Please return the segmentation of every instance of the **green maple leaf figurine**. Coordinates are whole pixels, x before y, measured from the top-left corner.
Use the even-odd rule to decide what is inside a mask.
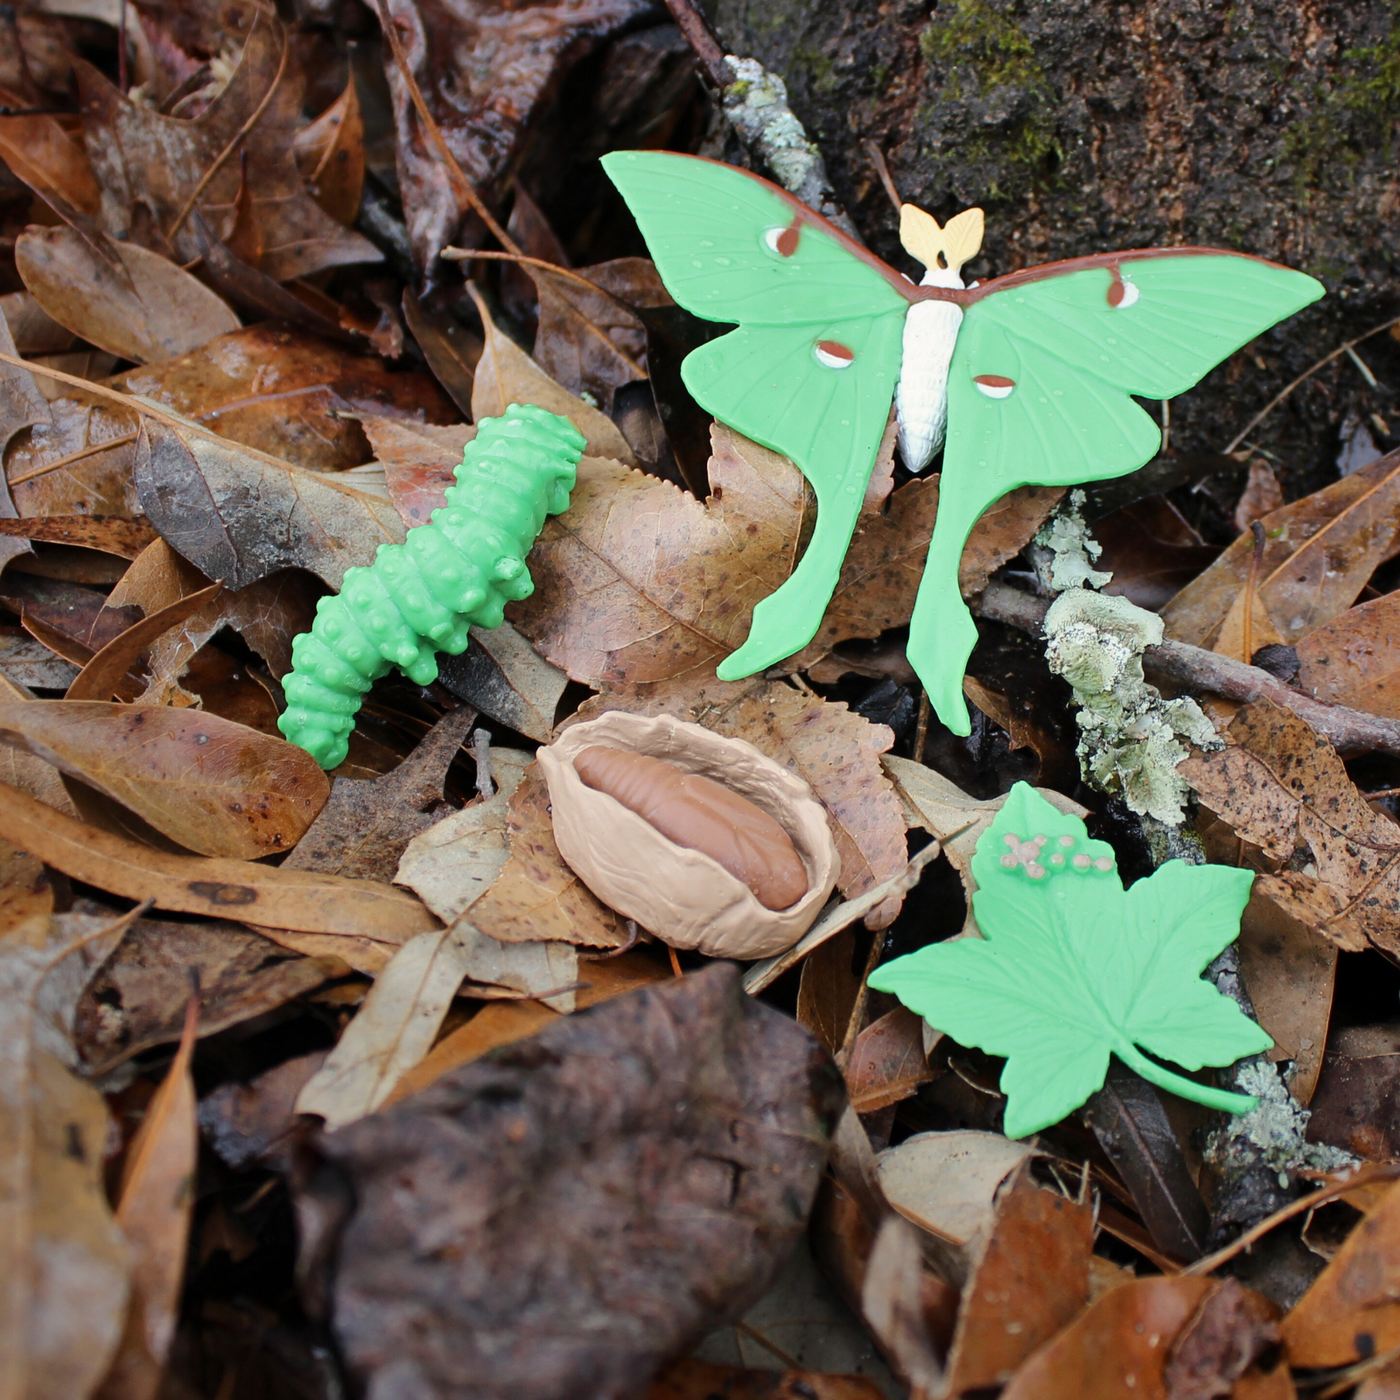
[[[1236,935],[1254,875],[1236,868],[1171,861],[1124,891],[1109,845],[1089,839],[1083,821],[1060,813],[1025,783],[1017,783],[978,845],[970,866],[978,886],[972,903],[983,937],[934,944],[876,969],[868,985],[890,993],[953,1039],[1007,1059],[1000,1082],[1007,1099],[1003,1131],[1016,1139],[1056,1123],[1087,1100],[1104,1083],[1111,1053],[1157,1086],[1221,1111],[1244,1112],[1258,1106],[1253,1098],[1200,1085],[1163,1067],[1142,1051],[1189,1069],[1226,1065],[1271,1047],[1271,1037],[1199,974]]]

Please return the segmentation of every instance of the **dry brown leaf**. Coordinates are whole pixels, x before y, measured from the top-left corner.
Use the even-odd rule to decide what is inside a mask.
[[[636,466],[637,461],[623,435],[610,418],[557,383],[516,344],[495,326],[488,308],[472,288],[486,332],[486,347],[476,367],[471,401],[472,417],[478,424],[483,418],[498,416],[512,403],[533,404],[568,418],[586,439],[586,454]]]
[[[387,489],[406,526],[410,527],[427,522],[433,510],[444,504],[444,491],[455,482],[455,468],[462,462],[465,445],[475,437],[476,427],[472,424],[432,425],[368,414],[360,420],[386,478]]]
[[[1192,756],[1179,769],[1211,809],[1232,826],[1241,838],[1262,848],[1273,861],[1292,863],[1278,873],[1257,875],[1255,887],[1282,911],[1346,951],[1360,951],[1370,941],[1390,951],[1400,950],[1400,827],[1371,809],[1348,776],[1334,749],[1293,712],[1264,700],[1243,708],[1228,730],[1229,746],[1217,753]]]
[[[27,429],[32,433],[52,426],[52,411],[29,370],[6,364],[0,367],[0,453],[7,459],[11,443]],[[17,555],[32,551],[27,541],[16,538],[0,538],[0,568]],[[15,518],[18,512],[12,500],[6,472],[0,475],[0,518]],[[7,322],[0,316],[0,351],[14,357],[15,349]]]
[[[906,1008],[899,1006],[868,1024],[855,1038],[845,1070],[848,1093],[852,1107],[859,1113],[875,1112],[910,1097],[935,1076],[929,1065],[925,1021]]]
[[[1274,1048],[1268,1052],[1270,1060],[1293,1062],[1288,1081],[1290,1093],[1305,1107],[1309,1104],[1322,1067],[1332,1009],[1338,948],[1280,909],[1264,890],[1255,890],[1242,918],[1238,944],[1241,974],[1260,1023],[1274,1040]]]
[[[569,511],[547,522],[529,558],[535,593],[509,610],[513,621],[553,663],[584,684],[614,689],[688,677],[713,677],[714,667],[746,636],[754,606],[788,578],[800,549],[805,483],[790,461],[715,423],[709,469],[713,495],[705,505],[666,481],[603,462],[582,464]]]
[[[150,1104],[127,1154],[116,1219],[129,1243],[130,1282],[125,1329],[111,1369],[97,1393],[97,1400],[155,1400],[176,1328],[193,1203],[198,1142],[195,1090],[190,1067],[198,1023],[197,999],[191,995],[178,1052]]]
[[[632,694],[609,692],[586,703],[576,717],[588,719],[609,708],[647,715],[666,713],[746,741],[806,781],[828,813],[841,863],[838,886],[849,901],[903,870],[908,859],[902,810],[878,757],[893,744],[893,732],[850,711],[844,703],[830,703],[784,683],[756,677],[742,682],[685,682],[643,687]],[[867,928],[886,928],[902,906],[903,895],[891,895],[866,917]]]
[[[33,919],[0,939],[0,998],[6,1010],[0,1021],[0,1324],[0,1394],[27,1400],[69,1400],[90,1394],[104,1372],[121,1334],[128,1288],[126,1242],[106,1203],[102,1172],[109,1119],[102,1095],[70,1072],[76,1061],[70,1037],[77,999],[92,968],[122,936],[126,921],[70,914]]]
[[[395,769],[373,781],[336,777],[327,802],[282,868],[322,872],[389,883],[394,879],[402,854],[411,841],[441,820],[445,806],[443,789],[447,771],[477,716],[471,706],[464,706],[445,715]]]
[[[5,469],[16,504],[26,517],[77,514],[132,516],[141,510],[131,474],[135,456],[136,414],[94,398],[71,396],[57,399],[48,405],[49,417],[36,425],[29,434],[13,437],[5,453]]]
[[[558,1013],[536,1000],[489,1002],[468,1022],[443,1038],[425,1057],[399,1080],[385,1104],[397,1102],[424,1088],[449,1071],[478,1058],[496,1048],[530,1036],[559,1019]],[[644,952],[635,951],[580,965],[581,986],[575,997],[580,1010],[673,975],[668,967]]]
[[[30,854],[7,842],[0,841],[0,938],[35,915],[47,915],[53,912],[54,893],[42,862]]]
[[[307,471],[250,449],[194,431],[180,432],[157,420],[143,420],[134,475],[143,509],[173,548],[208,575],[240,590],[281,568],[303,566],[337,589],[347,567],[370,565],[380,543],[401,543],[406,530],[389,502],[342,485],[335,478]]]
[[[402,307],[404,321],[437,380],[464,415],[472,416],[475,372],[484,351],[484,340],[465,328],[449,310],[434,311],[423,305],[411,288],[404,288]]]
[[[75,878],[128,899],[153,899],[158,908],[221,917],[236,912],[240,918],[274,929],[364,937],[395,944],[436,925],[421,901],[388,886],[225,859],[174,855],[156,851],[83,824],[14,789],[0,788],[0,836]]]
[[[31,540],[71,545],[133,559],[158,537],[148,521],[141,517],[122,517],[74,515],[23,519],[0,519],[0,534]]]
[[[457,412],[427,373],[391,370],[378,357],[359,353],[287,325],[264,322],[218,338],[190,352],[125,372],[111,380],[111,386],[153,401],[177,415],[194,419],[223,436],[303,468],[334,473],[364,462],[369,453],[357,416],[377,415],[415,429],[452,421]]]
[[[1400,592],[1394,592],[1353,608],[1308,633],[1296,644],[1300,666],[1298,685],[1318,698],[1393,719],[1400,719]]]
[[[506,823],[510,802],[535,756],[530,752],[505,748],[491,749],[491,770],[496,789],[490,798],[470,803],[460,811],[447,816],[413,838],[403,852],[392,880],[414,890],[437,916],[449,923],[461,916],[497,879],[511,852]]]
[[[536,765],[530,765],[510,800],[507,819],[509,855],[494,883],[470,904],[471,922],[484,933],[503,942],[564,942],[598,947],[622,947],[630,941],[623,918],[600,902],[566,864],[555,846],[549,808],[549,791]]]
[[[105,701],[37,700],[20,704],[0,702],[0,741],[25,749],[124,805],[178,844],[205,855],[252,860],[295,847],[326,801],[330,784],[319,766],[300,748],[219,717],[193,710],[127,705]]]
[[[189,272],[164,257],[134,243],[103,239],[105,258],[99,255],[92,239],[69,227],[28,230],[15,244],[16,266],[27,288],[50,317],[85,340],[124,359],[143,363],[182,354],[241,326],[237,315],[224,301]]]
[[[293,141],[294,155],[308,191],[325,212],[341,225],[352,226],[358,218],[365,171],[364,128],[353,71],[342,95],[313,121],[297,132]]]
[[[1389,1187],[1379,1204],[1358,1223],[1335,1256],[1285,1318],[1279,1331],[1291,1365],[1304,1368],[1342,1366],[1387,1352],[1400,1344],[1400,1215],[1400,1183]]]
[[[953,1344],[948,1359],[948,1393],[954,1395],[1004,1384],[1035,1351],[1071,1323],[1090,1300],[1090,1261],[1095,1233],[1095,1210],[1089,1202],[1078,1203],[1023,1178],[1004,1191],[961,1298]]]
[[[1266,543],[1255,589],[1265,615],[1262,621],[1289,645],[1349,608],[1379,565],[1400,547],[1400,452],[1395,452],[1311,495],[1262,517]],[[1168,637],[1194,645],[1219,649],[1221,630],[1244,592],[1255,547],[1252,534],[1245,533],[1161,610]],[[1265,634],[1254,646],[1274,639]]]
[[[96,216],[101,208],[102,192],[80,138],[68,132],[54,116],[41,114],[0,117],[0,155],[13,172],[55,208],[69,207],[89,216]]]
[[[366,239],[335,222],[307,194],[292,150],[301,121],[302,85],[281,24],[272,11],[259,9],[227,87],[193,120],[171,117],[131,101],[90,64],[76,59],[85,146],[103,190],[100,218],[106,233],[164,251],[171,244],[181,264],[202,253],[187,211],[197,208],[222,240],[232,233],[245,172],[260,250],[259,270],[279,281],[305,276],[322,268],[382,261],[382,254]]]
[[[333,958],[312,959],[284,956],[275,944],[237,924],[188,920],[180,922],[143,918],[131,925],[120,944],[84,989],[75,1020],[75,1037],[86,1071],[100,1076],[142,1050],[179,1040],[193,975],[197,975],[200,999],[199,1034],[202,1038],[263,1014],[314,989],[327,978],[345,974],[345,964]]]
[[[876,1383],[862,1376],[819,1373],[808,1370],[775,1371],[722,1365],[690,1358],[672,1364],[653,1381],[642,1400],[881,1400],[885,1393]]]
[[[1253,521],[1260,520],[1281,508],[1285,503],[1282,489],[1272,470],[1262,458],[1255,458],[1250,462],[1246,484],[1232,518],[1236,528],[1242,535],[1248,534]]]

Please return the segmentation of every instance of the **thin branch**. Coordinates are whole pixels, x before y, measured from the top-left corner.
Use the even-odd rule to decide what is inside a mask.
[[[1322,701],[1284,683],[1267,671],[1192,645],[1168,639],[1144,651],[1144,667],[1196,690],[1244,702],[1266,699],[1293,711],[1339,750],[1368,749],[1400,756],[1400,722]],[[1018,628],[1040,638],[1049,602],[996,581],[972,605],[980,615]]]
[[[735,74],[726,59],[724,50],[707,21],[690,0],[667,0],[667,5],[708,81],[715,87],[722,90],[735,82]]]
[[[877,142],[873,139],[867,139],[864,144],[872,159],[878,176],[887,195],[890,200],[897,218],[901,216],[903,202],[889,170],[885,157]]]
[[[139,434],[134,431],[102,442],[91,444],[43,465],[33,468],[9,479],[8,484],[12,487],[25,483],[109,450],[135,442]]]
[[[522,251],[488,208],[450,149],[440,128],[428,109],[423,93],[409,65],[397,27],[389,11],[387,0],[378,0],[378,11],[383,32],[391,47],[396,65],[409,93],[420,120],[446,169],[450,180],[458,186],[459,191],[505,249],[518,254]]]
[[[167,241],[172,242],[192,211],[197,200],[220,169],[264,114],[279,86],[285,73],[291,46],[289,41],[284,34],[281,57],[277,71],[267,90],[253,112],[204,173],[166,235]]]
[[[1235,450],[1251,431],[1302,384],[1336,358],[1351,351],[1353,347],[1375,335],[1400,324],[1400,317],[1396,317],[1371,329],[1339,347],[1307,369],[1269,402],[1231,441],[1223,451],[1227,455]]]

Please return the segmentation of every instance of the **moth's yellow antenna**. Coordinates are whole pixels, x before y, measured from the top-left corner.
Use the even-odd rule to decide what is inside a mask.
[[[965,210],[951,218],[946,226],[941,227],[933,216],[913,205],[905,203],[901,207],[900,239],[905,249],[928,269],[958,269],[975,256],[980,249],[984,230],[984,215],[980,207]]]

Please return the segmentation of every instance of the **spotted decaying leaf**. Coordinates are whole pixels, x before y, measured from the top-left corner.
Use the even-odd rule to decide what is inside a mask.
[[[1286,913],[1348,952],[1374,945],[1392,951],[1400,950],[1400,827],[1368,807],[1333,748],[1293,712],[1263,700],[1241,710],[1228,731],[1229,745],[1220,752],[1194,756],[1179,769],[1213,811],[1283,868],[1257,876],[1256,888]]]

